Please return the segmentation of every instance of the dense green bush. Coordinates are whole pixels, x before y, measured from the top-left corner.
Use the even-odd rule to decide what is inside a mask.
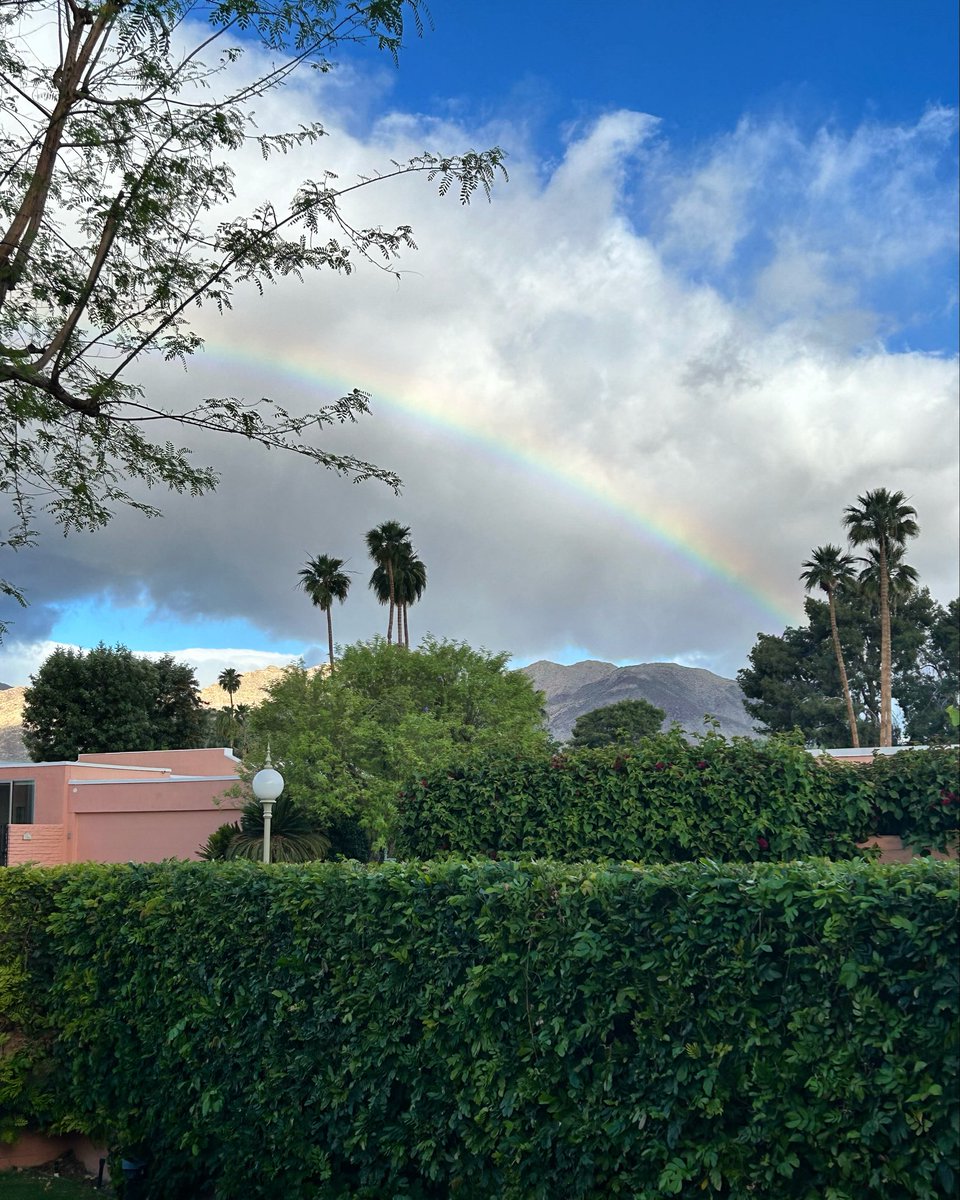
[[[346,863],[302,866],[204,863],[70,868],[61,873],[19,868],[0,873],[0,930],[26,981],[7,1020],[61,1032],[49,1050],[44,1087],[25,1094],[37,1120],[106,1136],[117,1149],[142,1148],[148,1155],[150,1200],[419,1197],[423,1200],[657,1200],[672,1195],[789,1200],[900,1200],[953,1196],[958,1111],[957,877],[953,866],[937,863],[684,864],[644,868],[453,862],[372,868]]]
[[[643,741],[634,751],[579,751],[574,754],[484,756],[421,776],[401,795],[397,855],[426,858],[446,853],[543,856],[558,859],[606,858],[646,861],[687,861],[706,856],[723,861],[779,860],[813,856],[846,857],[856,855],[856,844],[874,833],[899,833],[914,846],[942,849],[957,826],[958,803],[947,798],[959,790],[955,750],[907,751],[863,767],[814,757],[792,739],[726,739],[712,732],[689,742],[677,729]]]

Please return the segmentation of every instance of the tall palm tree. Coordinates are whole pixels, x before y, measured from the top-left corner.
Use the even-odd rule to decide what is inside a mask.
[[[911,596],[919,580],[919,575],[916,569],[905,562],[905,546],[891,548],[888,555],[887,568],[891,617],[896,616],[897,600]],[[866,558],[859,560],[865,564],[859,575],[859,581],[862,589],[869,597],[879,600],[879,555],[876,547],[870,546],[867,550]]]
[[[218,684],[228,695],[231,718],[233,717],[234,711],[233,696],[240,688],[242,676],[233,668],[227,668],[222,671],[218,677]]]
[[[859,748],[859,736],[840,639],[836,615],[836,594],[837,588],[852,581],[855,576],[855,556],[844,554],[841,547],[828,544],[815,548],[811,558],[802,564],[805,569],[800,576],[808,592],[817,588],[827,593],[833,644],[838,667],[850,731],[852,747]]]
[[[386,571],[387,581],[387,601],[389,608],[387,635],[387,644],[392,643],[394,613],[396,602],[395,568],[398,561],[402,556],[405,548],[409,546],[410,529],[395,521],[385,521],[366,534],[366,542],[369,554],[377,566]],[[375,571],[369,583],[381,599],[380,586],[374,582]]]
[[[334,646],[332,626],[332,605],[334,600],[345,601],[351,584],[350,576],[342,570],[344,560],[326,555],[319,555],[314,558],[309,559],[305,567],[299,571],[300,580],[298,585],[306,592],[312,603],[326,613],[330,667],[334,667]]]
[[[417,556],[411,545],[398,562],[395,581],[396,596],[399,613],[398,620],[398,637],[408,649],[410,645],[408,611],[410,606],[421,598],[427,583],[427,575],[425,565]]]
[[[915,509],[907,503],[903,492],[879,488],[858,497],[858,506],[847,506],[843,520],[848,532],[848,538],[853,546],[866,546],[875,550],[881,626],[880,690],[881,694],[880,733],[880,746],[892,746],[892,687],[890,609],[890,553],[902,552],[908,538],[916,537],[919,532]],[[870,566],[870,559],[865,559],[866,566]]]

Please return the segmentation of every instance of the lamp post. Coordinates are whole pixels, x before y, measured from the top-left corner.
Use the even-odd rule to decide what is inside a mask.
[[[270,849],[271,825],[273,805],[282,792],[284,785],[283,777],[272,766],[269,749],[268,747],[265,766],[253,777],[252,786],[255,796],[262,806],[264,819],[263,863],[270,863]]]

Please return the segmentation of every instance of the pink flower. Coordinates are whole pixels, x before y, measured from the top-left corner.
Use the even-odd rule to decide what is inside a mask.
[[[666,769],[666,765],[663,761],[658,761],[654,766],[656,770],[662,770]]]
[[[708,763],[704,760],[699,760],[696,765],[698,770],[703,770],[708,767]]]
[[[757,844],[760,850],[765,851],[769,849],[769,842],[765,837],[761,836],[757,838]]]

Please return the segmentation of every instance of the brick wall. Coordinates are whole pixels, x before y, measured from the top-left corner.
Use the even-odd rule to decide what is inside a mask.
[[[9,866],[30,862],[41,865],[57,865],[65,862],[65,828],[63,824],[9,825],[7,861]]]

